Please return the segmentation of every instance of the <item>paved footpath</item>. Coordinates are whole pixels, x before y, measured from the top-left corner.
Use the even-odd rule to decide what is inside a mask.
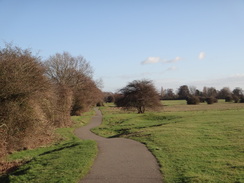
[[[75,131],[75,133],[79,138],[84,139],[89,139],[97,141],[99,151],[96,159],[89,174],[85,178],[80,181],[80,183],[162,183],[162,177],[160,172],[159,167],[155,158],[148,150],[144,145],[140,143],[133,140],[121,138],[113,138],[109,139],[98,136],[91,132],[90,129],[100,125],[102,121],[102,116],[101,112],[96,108],[96,115],[92,118],[90,123],[86,126],[80,128]]]

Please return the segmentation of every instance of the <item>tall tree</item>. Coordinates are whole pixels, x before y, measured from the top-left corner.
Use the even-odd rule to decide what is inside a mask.
[[[144,113],[147,107],[148,108],[153,109],[157,109],[162,106],[159,99],[159,95],[156,90],[152,82],[153,81],[145,80],[135,80],[131,82],[127,85],[127,86],[121,89],[120,92],[122,94],[121,97],[117,98],[115,102],[115,103],[118,107],[122,107],[126,109],[135,108],[137,109],[138,113]]]
[[[193,96],[197,95],[197,90],[195,86],[189,86],[189,93]]]
[[[179,99],[186,99],[190,94],[190,93],[189,89],[187,85],[184,85],[180,86],[180,87],[178,91]]]
[[[68,118],[70,114],[75,115],[79,115],[90,107],[98,102],[98,98],[102,98],[102,94],[100,90],[97,86],[97,84],[92,78],[93,70],[89,63],[81,56],[73,57],[67,52],[63,52],[62,54],[58,53],[48,59],[45,63],[47,69],[46,73],[57,86],[59,92],[59,96],[61,96],[61,101],[63,101],[63,105],[60,105],[60,110],[64,111],[61,113],[66,113],[67,118]],[[65,93],[62,94],[63,90]],[[69,119],[64,119],[67,121]]]
[[[218,98],[222,99],[226,99],[224,98],[231,96],[231,91],[229,87],[225,87],[221,89],[218,93]]]
[[[164,93],[163,99],[170,100],[177,98],[177,97],[174,92],[173,89],[166,89],[165,88]]]
[[[238,87],[236,87],[232,92],[235,96],[242,97],[244,92],[243,92],[242,88]]]
[[[203,90],[203,95],[206,97],[216,97],[218,92],[217,91],[214,87],[204,87]]]

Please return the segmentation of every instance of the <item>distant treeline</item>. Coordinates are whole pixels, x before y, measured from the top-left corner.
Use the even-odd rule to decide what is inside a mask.
[[[103,95],[97,84],[93,79],[93,70],[89,63],[82,56],[74,57],[66,52],[56,54],[43,61],[38,57],[33,55],[31,51],[27,49],[23,49],[7,44],[4,48],[0,49],[0,158],[9,153],[15,151],[36,147],[46,143],[52,139],[54,133],[54,129],[58,127],[65,127],[72,124],[70,115],[80,115],[103,100]]]
[[[242,88],[238,87],[236,87],[232,92],[229,87],[224,87],[220,90],[218,90],[213,87],[204,87],[202,91],[198,90],[195,86],[191,86],[183,85],[182,86],[181,85],[176,93],[173,92],[173,89],[168,89],[162,90],[160,95],[162,100],[168,100],[187,99],[193,97],[193,96],[196,97],[200,98],[200,100],[204,101],[204,99],[209,98],[221,99],[225,99],[229,102],[230,101],[238,102],[243,99],[244,92],[243,92]]]
[[[196,100],[200,102],[204,102],[211,103],[217,102],[218,99],[225,99],[226,102],[234,102],[238,103],[239,102],[243,103],[244,101],[244,92],[241,87],[236,87],[232,92],[229,87],[224,87],[220,90],[217,90],[213,87],[204,87],[202,92],[195,87],[193,86],[188,87],[187,85],[183,85],[179,87],[179,89],[175,93],[173,89],[163,89],[162,88],[161,93],[158,94],[160,99],[163,100],[186,100],[190,102],[187,104],[191,104],[190,100]],[[104,101],[107,102],[114,102],[122,94],[118,93],[115,93],[108,92],[104,93]]]

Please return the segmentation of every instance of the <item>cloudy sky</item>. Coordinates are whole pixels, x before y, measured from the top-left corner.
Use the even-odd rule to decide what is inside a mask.
[[[221,88],[227,86],[231,88],[240,87],[244,89],[244,0],[238,0],[120,0],[44,0],[40,1],[26,0],[0,0],[0,20],[1,24],[0,33],[0,46],[4,47],[5,42],[10,42],[22,48],[31,48],[34,53],[38,53],[44,60],[58,52],[68,51],[74,56],[82,55],[88,60],[94,69],[94,79],[103,79],[104,91],[115,91],[125,86],[128,82],[138,79],[148,79],[153,80],[157,89],[164,88],[171,88],[176,89],[183,85],[195,86],[202,91],[203,86]]]

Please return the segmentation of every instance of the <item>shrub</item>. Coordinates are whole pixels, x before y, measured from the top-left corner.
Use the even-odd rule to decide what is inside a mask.
[[[187,100],[187,104],[190,105],[195,105],[200,103],[200,101],[199,97],[193,96],[189,97],[185,100]]]
[[[216,103],[219,101],[214,97],[207,97],[206,100],[207,104],[211,104]]]
[[[233,101],[236,103],[240,102],[239,101],[239,97],[235,95],[233,95]]]
[[[51,137],[52,125],[52,121],[49,117],[47,110],[44,110],[47,106],[45,101],[50,97],[51,89],[51,85],[48,80],[44,75],[44,69],[40,63],[38,58],[33,56],[29,50],[23,50],[17,47],[13,47],[7,44],[6,48],[0,50],[0,117],[0,129],[1,133],[0,142],[0,152],[3,153],[34,147],[46,142],[47,138]]]

